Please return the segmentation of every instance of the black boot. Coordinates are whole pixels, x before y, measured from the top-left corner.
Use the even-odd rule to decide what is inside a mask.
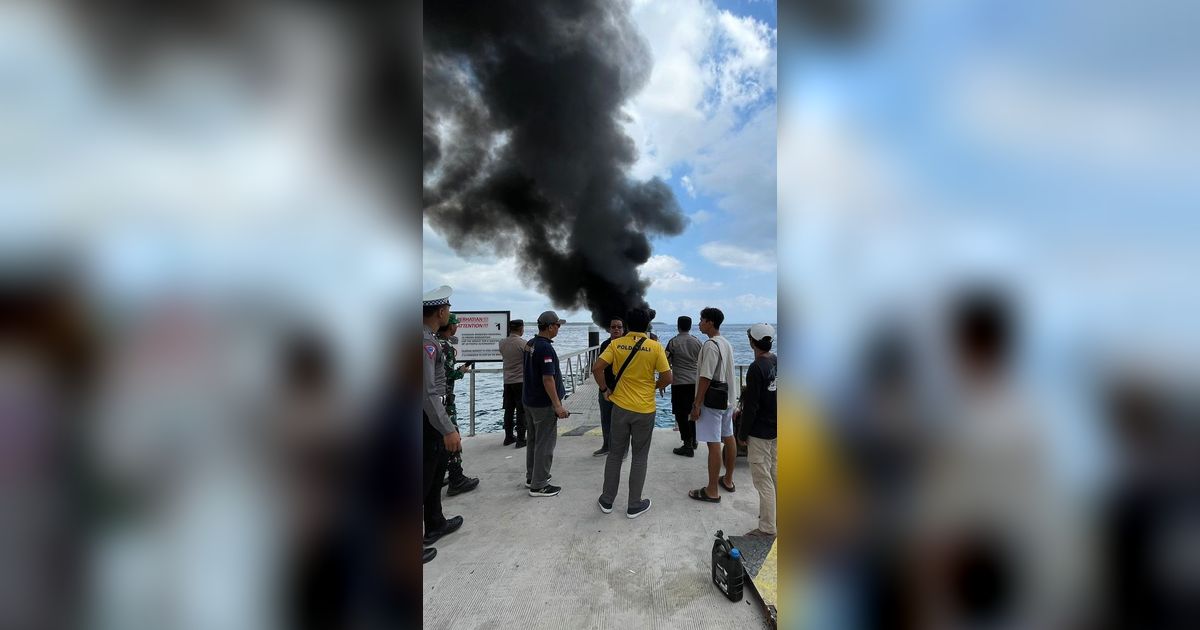
[[[427,546],[432,545],[442,537],[458,530],[463,524],[464,520],[462,516],[456,516],[446,520],[445,524],[439,529],[430,531],[426,531],[425,535],[423,539],[423,544]]]
[[[423,564],[429,562],[435,558],[437,554],[436,548],[432,547],[426,547],[423,551]]]
[[[506,433],[503,443],[504,447],[505,446],[515,443],[517,440],[511,433]]]
[[[475,489],[479,484],[479,478],[468,478],[464,476],[462,480],[456,483],[451,483],[447,491],[447,496],[455,496]]]

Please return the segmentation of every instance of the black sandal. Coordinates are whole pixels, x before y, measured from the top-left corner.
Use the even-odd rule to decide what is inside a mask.
[[[706,502],[719,503],[721,500],[719,496],[715,498],[707,496],[706,488],[703,487],[689,492],[688,495],[692,499]]]
[[[736,486],[726,486],[723,480],[723,478],[719,478],[718,482],[721,488],[731,493],[736,491]]]

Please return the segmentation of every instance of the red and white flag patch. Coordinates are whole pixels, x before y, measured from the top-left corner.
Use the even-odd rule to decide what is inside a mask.
[[[552,357],[548,356],[546,356],[543,362],[546,363],[553,363],[553,361]]]

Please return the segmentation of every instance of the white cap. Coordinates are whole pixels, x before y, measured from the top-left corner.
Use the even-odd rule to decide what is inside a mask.
[[[427,292],[422,296],[423,306],[434,306],[449,305],[449,299],[452,294],[451,286],[443,285],[441,287]]]
[[[767,337],[771,338],[773,340],[775,336],[775,329],[768,324],[765,323],[753,324],[748,331],[750,337],[756,341],[760,341]]]

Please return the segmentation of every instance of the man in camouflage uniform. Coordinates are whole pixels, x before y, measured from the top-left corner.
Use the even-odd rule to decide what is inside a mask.
[[[466,365],[455,368],[457,350],[452,344],[452,339],[457,331],[458,319],[452,312],[447,326],[439,328],[437,335],[440,342],[443,356],[443,368],[445,376],[445,409],[452,423],[457,427],[458,421],[454,390],[456,380],[462,379],[470,368]],[[452,496],[473,490],[479,485],[479,478],[468,478],[463,472],[462,461],[462,449],[454,453],[449,453],[447,462],[448,486],[447,495]]]

